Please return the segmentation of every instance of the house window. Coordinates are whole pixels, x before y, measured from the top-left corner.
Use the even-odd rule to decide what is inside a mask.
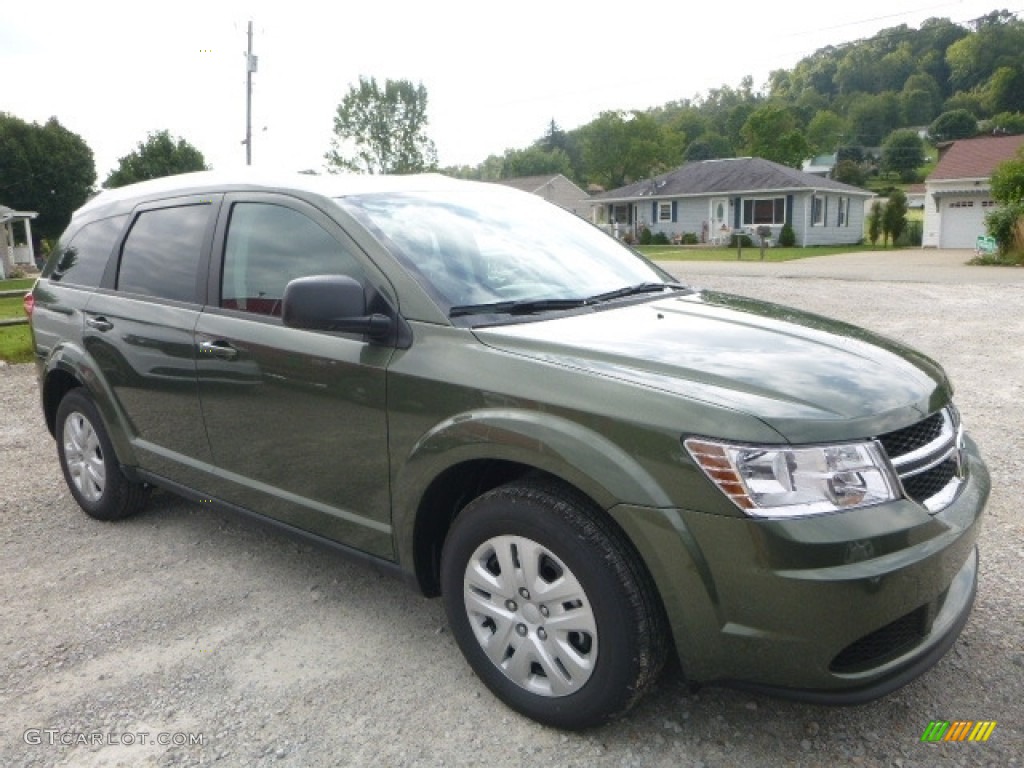
[[[657,212],[658,212],[657,219],[658,222],[672,222],[672,202],[659,202]]]
[[[849,225],[848,218],[849,198],[838,197],[838,213],[837,226],[841,227]]]
[[[980,203],[983,208],[991,208],[996,206],[996,202],[993,200],[985,200]]]
[[[612,221],[621,224],[627,224],[631,223],[630,208],[630,204],[616,204],[613,208]]]
[[[781,225],[785,223],[785,197],[767,198],[744,199],[743,204],[743,226],[764,225]]]
[[[824,226],[824,213],[825,207],[823,198],[817,196],[813,196],[811,202],[811,222],[812,226]]]

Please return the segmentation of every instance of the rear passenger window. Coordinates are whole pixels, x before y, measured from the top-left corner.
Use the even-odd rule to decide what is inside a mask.
[[[232,208],[225,249],[221,296],[221,307],[274,316],[281,316],[281,302],[286,284],[295,278],[314,275],[347,275],[360,278],[361,271],[354,257],[322,227],[303,213],[280,205],[263,203],[237,203]]]
[[[84,226],[72,239],[66,248],[60,251],[52,271],[48,276],[53,281],[77,286],[98,287],[101,281],[110,255],[127,219],[127,214],[93,222]]]
[[[196,302],[197,271],[204,238],[212,206],[201,204],[147,210],[140,213],[133,224],[122,249],[117,288],[122,291],[187,302]]]

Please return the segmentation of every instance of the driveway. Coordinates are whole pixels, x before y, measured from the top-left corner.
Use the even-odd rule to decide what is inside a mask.
[[[674,262],[660,262],[662,266],[676,276],[713,275],[788,278],[821,278],[825,279],[886,282],[920,282],[966,284],[1011,284],[1024,286],[1024,267],[985,267],[971,266],[966,263],[975,256],[972,250],[946,250],[926,249],[862,252],[814,257],[784,262],[763,262],[758,259],[758,249],[744,249],[742,261]]]

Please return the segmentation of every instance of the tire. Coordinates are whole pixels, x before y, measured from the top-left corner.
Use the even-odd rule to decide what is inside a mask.
[[[497,488],[470,502],[456,518],[446,538],[441,561],[441,583],[446,612],[454,637],[475,673],[498,698],[515,710],[543,724],[573,730],[597,726],[628,711],[655,682],[666,658],[668,643],[667,621],[650,577],[626,536],[580,493],[554,482],[519,482]]]
[[[144,508],[148,495],[148,487],[143,484],[129,481],[122,472],[105,427],[93,402],[81,389],[73,389],[66,394],[58,407],[56,421],[56,437],[59,460],[68,487],[79,506],[91,517],[107,521],[124,518]]]

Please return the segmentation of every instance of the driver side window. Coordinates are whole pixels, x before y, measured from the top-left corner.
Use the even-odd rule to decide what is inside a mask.
[[[232,206],[226,241],[221,286],[221,307],[236,310],[280,317],[283,294],[286,284],[295,278],[314,275],[348,275],[361,280],[362,273],[355,259],[341,244],[316,222],[301,212],[284,206],[270,203],[240,202]]]

